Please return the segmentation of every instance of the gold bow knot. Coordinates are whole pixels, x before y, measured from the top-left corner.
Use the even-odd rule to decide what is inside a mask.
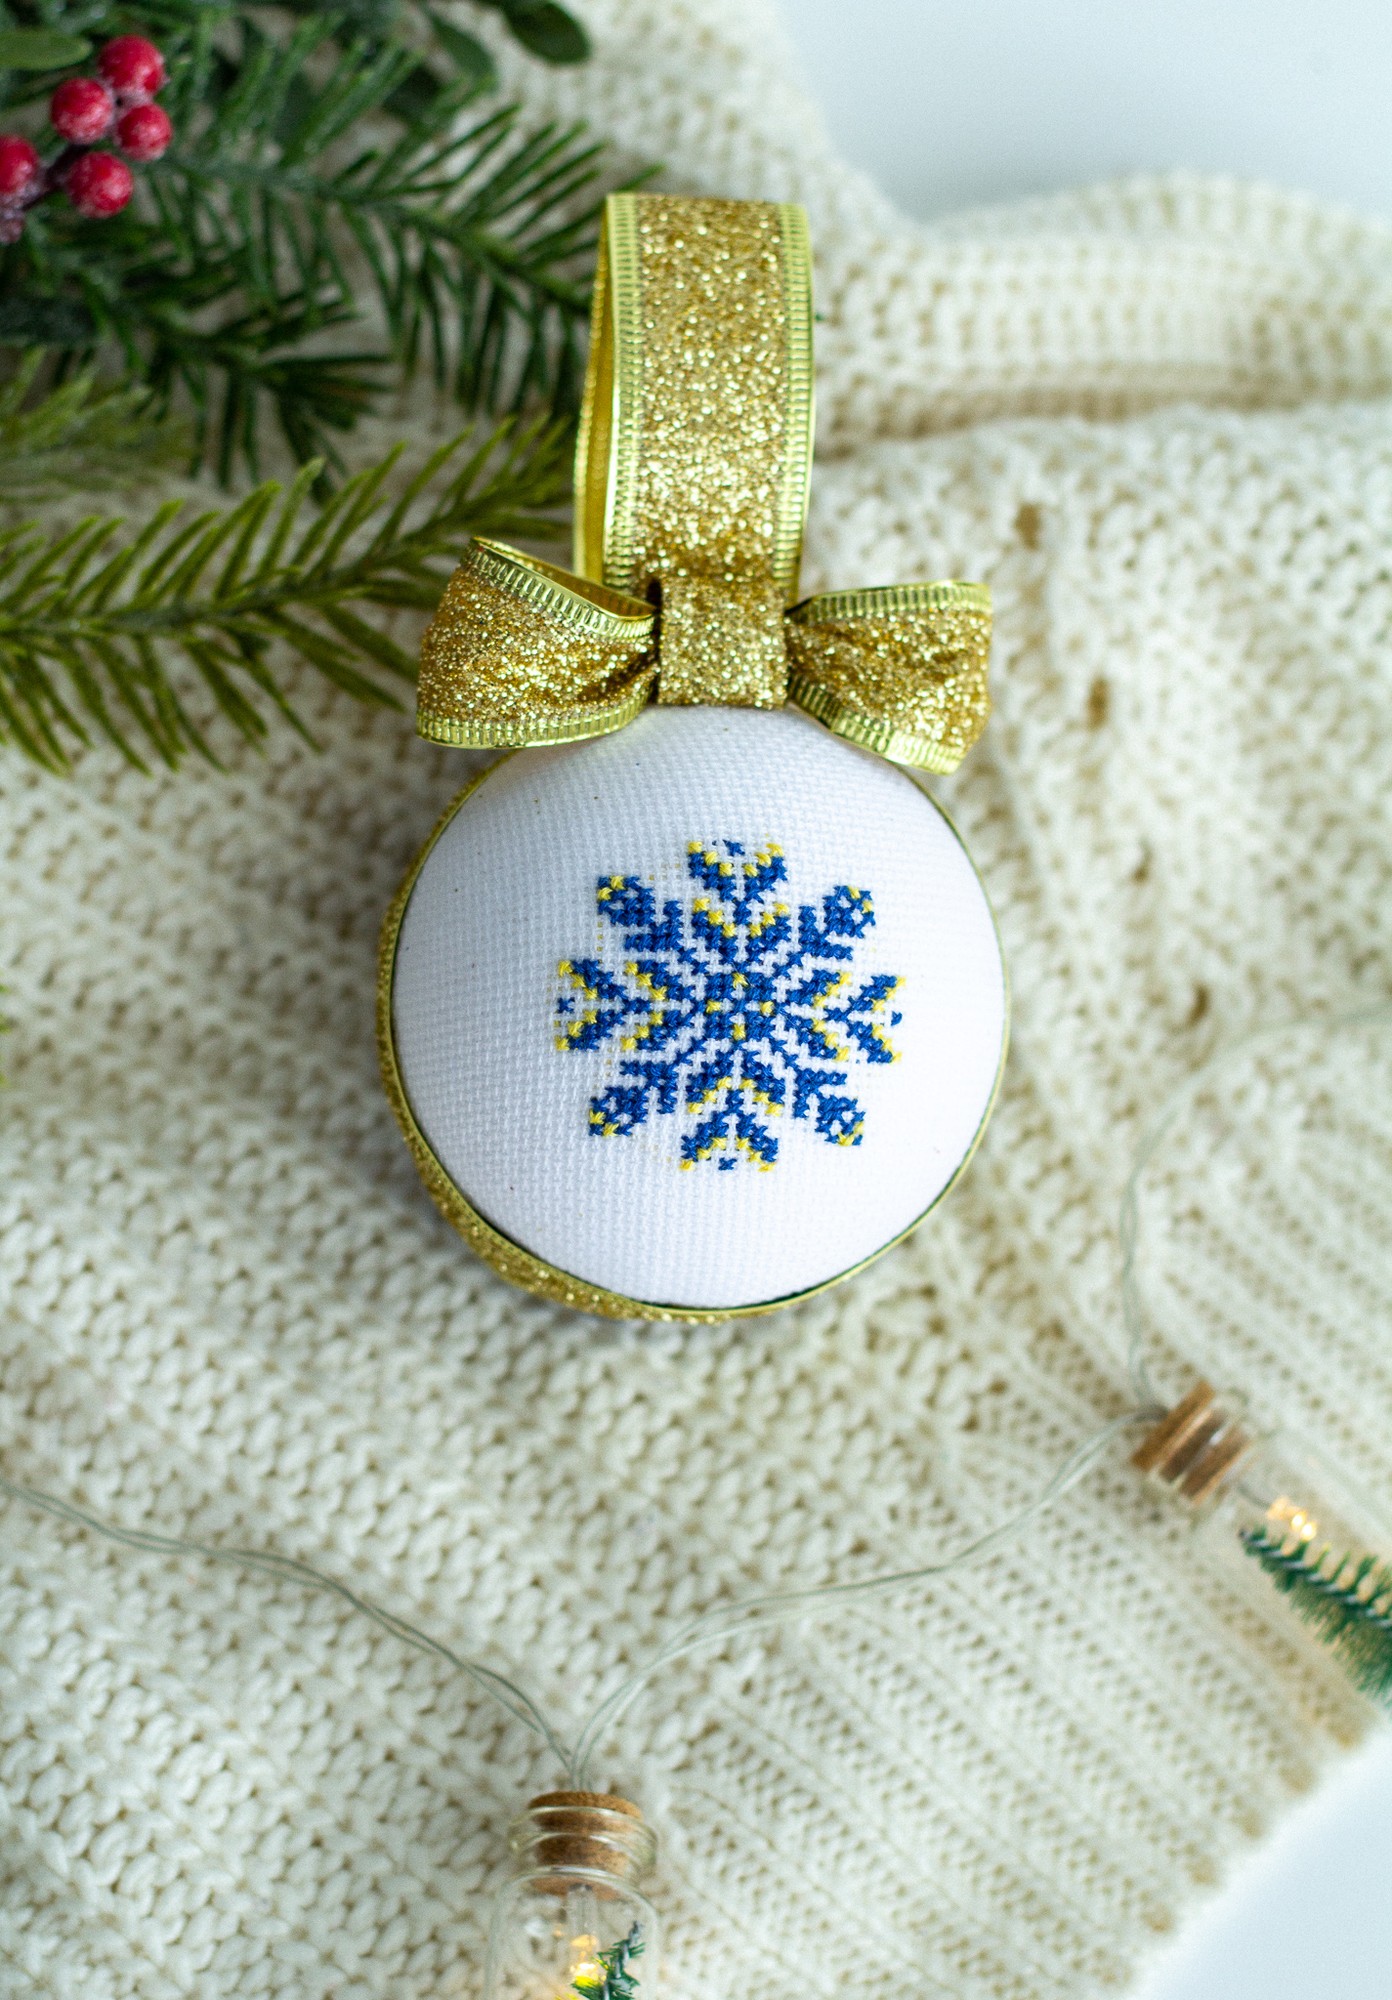
[[[651,701],[774,708],[791,700],[836,733],[891,759],[940,774],[954,770],[987,723],[990,596],[982,585],[948,581],[835,592],[794,602],[813,443],[810,258],[804,211],[790,205],[618,194],[606,203],[576,467],[575,574],[495,542],[473,541],[423,638],[416,726],[431,740],[468,746],[556,744],[622,729]]]

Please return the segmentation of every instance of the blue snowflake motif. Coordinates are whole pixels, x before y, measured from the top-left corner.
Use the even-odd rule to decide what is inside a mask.
[[[843,884],[794,913],[775,894],[788,877],[782,849],[770,843],[749,857],[740,842],[690,843],[687,872],[701,891],[687,908],[677,899],[662,902],[635,875],[600,878],[596,892],[599,914],[619,935],[625,958],[618,972],[594,957],[562,960],[555,1046],[576,1053],[617,1045],[621,1078],[590,1100],[589,1129],[596,1138],[625,1138],[656,1114],[695,1116],[680,1142],[683,1169],[714,1157],[720,1170],[731,1170],[742,1155],[769,1170],[780,1153],[770,1122],[786,1114],[810,1122],[827,1143],[860,1145],[866,1114],[844,1088],[852,1059],[883,1065],[897,1059],[884,1031],[902,1018],[884,1010],[900,979],[879,973],[852,987],[854,945],[876,923],[870,892]]]

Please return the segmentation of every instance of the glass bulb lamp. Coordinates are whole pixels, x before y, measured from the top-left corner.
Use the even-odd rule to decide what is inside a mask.
[[[1259,1570],[1288,1600],[1316,1637],[1331,1650],[1363,1693],[1392,1708],[1392,1526],[1375,1502],[1310,1445],[1284,1429],[1258,1435],[1202,1380],[1149,1431],[1132,1458],[1136,1468],[1191,1506],[1207,1540],[1244,1552],[1243,1572],[1254,1581]]]
[[[649,2000],[655,1989],[660,1936],[656,1910],[639,1886],[655,1860],[656,1839],[636,1805],[615,1795],[559,1790],[535,1797],[509,1831],[516,1872],[499,1895],[490,1927],[484,2000]]]

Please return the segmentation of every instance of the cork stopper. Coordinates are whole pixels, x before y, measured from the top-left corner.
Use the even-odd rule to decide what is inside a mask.
[[[1252,1448],[1252,1439],[1222,1408],[1211,1385],[1201,1379],[1144,1438],[1131,1457],[1135,1468],[1172,1488],[1197,1507],[1214,1497],[1239,1462]]]
[[[615,1885],[639,1877],[650,1866],[655,1854],[655,1839],[638,1806],[615,1794],[565,1790],[545,1793],[534,1797],[513,1829],[513,1846],[524,1858],[527,1869],[544,1871],[533,1884],[544,1893],[563,1894],[573,1885],[573,1871],[581,1871],[602,1896],[606,1890],[594,1877],[608,1877]]]

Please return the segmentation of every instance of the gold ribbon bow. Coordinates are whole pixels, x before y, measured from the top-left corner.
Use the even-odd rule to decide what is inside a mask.
[[[650,702],[773,707],[792,701],[838,734],[892,759],[941,774],[955,769],[988,720],[989,592],[981,585],[944,581],[835,592],[794,603],[812,452],[811,262],[804,211],[792,205],[624,194],[608,198],[596,277],[591,344],[575,470],[575,575],[497,543],[474,540],[423,638],[416,726],[428,739],[459,745],[530,745],[571,741],[623,728]]]

